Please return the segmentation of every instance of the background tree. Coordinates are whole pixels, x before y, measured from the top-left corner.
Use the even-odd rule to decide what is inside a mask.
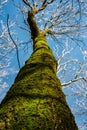
[[[75,49],[80,51],[79,47],[82,48],[83,46],[83,40],[81,37],[81,33],[83,36],[83,32],[85,32],[86,24],[86,16],[86,1],[73,1],[75,0],[67,1],[39,1],[33,2],[35,1],[30,1],[30,4],[28,0],[24,1],[28,6],[26,7],[22,2],[18,8],[18,6],[19,4],[14,1],[14,5],[16,3],[15,7],[19,10],[18,11],[22,13],[24,20],[24,22],[26,25],[23,26],[23,24],[20,19],[17,18],[16,24],[12,21],[10,21],[9,25],[11,28],[11,35],[14,39],[13,24],[18,25],[22,31],[26,31],[26,35],[29,39],[29,34],[27,33],[31,32],[27,29],[27,14],[30,6],[30,9],[34,6],[38,8],[38,12],[35,16],[37,22],[39,27],[40,27],[40,30],[46,29],[45,32],[46,34],[47,32],[47,38],[49,38],[49,37],[55,40],[56,43],[59,43],[57,49],[61,47],[61,52],[65,46],[64,44],[67,36],[69,39],[69,47],[67,48],[74,48],[74,52],[75,50]],[[84,64],[83,61],[81,65],[78,61],[71,59],[74,57],[66,57],[66,56],[67,55],[70,54],[68,50],[65,51],[67,52],[63,51],[62,56],[59,56],[58,61],[60,63],[58,67],[59,68],[58,71],[59,76],[63,76],[64,77],[62,81],[61,77],[62,82],[66,82],[62,84],[65,85],[67,85],[71,83],[73,83],[79,79],[84,77],[84,73],[81,73],[84,69],[85,72],[85,70],[83,67],[81,71],[79,71],[82,64]],[[7,35],[4,35],[5,42],[4,41],[4,46],[6,46],[5,43],[8,43],[8,50],[7,48],[4,50],[7,50],[4,55],[14,49],[15,47],[14,43],[10,40],[12,40],[10,36],[9,38],[9,35],[7,40]],[[73,71],[73,76],[71,76],[69,80],[68,76],[66,78],[67,72],[65,76],[66,69],[67,71],[67,68],[69,73],[70,68],[67,67],[72,67],[74,63],[75,66],[77,62],[79,65],[76,67],[77,69],[70,72],[70,75]],[[20,47],[24,47],[26,45],[27,48],[26,40],[24,43],[24,37],[23,40],[17,38],[17,43],[15,38],[15,42],[18,48],[18,45],[20,50]],[[64,63],[62,60],[64,56],[65,56]],[[8,32],[8,28],[7,27],[6,31],[3,32]],[[72,66],[70,66],[71,61],[73,63]],[[71,55],[73,51],[72,49],[71,49]],[[10,41],[12,42],[8,42],[8,38]],[[54,4],[56,8],[52,8],[54,7]],[[70,59],[69,62],[67,59]],[[84,49],[83,47],[83,51],[84,53]],[[60,50],[59,53],[61,54]],[[53,43],[52,43],[53,45],[55,44]],[[78,46],[78,47],[75,46],[79,45]],[[81,72],[80,73],[76,73],[79,72]],[[20,24],[17,23],[19,22]],[[73,43],[75,42],[76,44]],[[62,67],[62,72],[61,70]],[[6,34],[8,33],[4,33]],[[62,42],[62,44],[60,43]],[[3,46],[2,48],[4,48]],[[65,55],[63,54],[67,54]],[[23,28],[24,27],[26,28]],[[24,33],[25,35],[25,32]],[[30,36],[31,38],[31,35]],[[28,42],[28,39],[27,40]],[[62,38],[62,41],[61,40]],[[66,61],[65,59],[66,58]],[[85,60],[86,62],[86,59]],[[62,64],[63,63],[65,64]]]

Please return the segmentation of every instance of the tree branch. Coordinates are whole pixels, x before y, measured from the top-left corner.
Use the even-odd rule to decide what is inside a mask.
[[[70,85],[70,84],[82,79],[84,78],[80,77],[75,79],[68,81],[70,82],[63,83],[62,86],[65,86]]]
[[[9,14],[7,17],[7,23],[8,33],[10,37],[10,38],[12,41],[15,47],[17,55],[17,59],[19,68],[20,70],[20,62],[19,57],[19,53],[17,45],[11,35],[9,25]]]
[[[30,4],[28,0],[23,0],[24,3],[32,9],[33,8],[31,4]]]
[[[48,3],[47,0],[44,0],[43,4],[42,5],[38,10],[38,11],[42,11],[43,10],[50,4],[56,0],[50,0]]]
[[[28,12],[28,19],[27,20],[30,27],[31,33],[32,38],[33,40],[39,35],[40,31],[36,22],[34,18],[34,15],[36,12],[34,9]]]

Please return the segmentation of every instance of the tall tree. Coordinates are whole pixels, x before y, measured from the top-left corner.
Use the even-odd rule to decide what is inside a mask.
[[[23,0],[24,4],[28,6],[28,17],[27,21],[30,28],[31,37],[33,42],[33,52],[31,56],[27,62],[26,62],[24,67],[21,69],[14,83],[8,92],[4,100],[2,101],[1,105],[0,116],[1,114],[0,121],[0,128],[3,129],[42,129],[50,129],[57,130],[55,129],[66,130],[71,130],[75,129],[76,130],[78,129],[75,123],[74,118],[66,102],[65,97],[62,91],[61,84],[59,80],[56,76],[57,68],[57,62],[54,57],[51,50],[48,46],[47,40],[46,39],[46,35],[49,34],[57,37],[58,35],[65,34],[73,34],[73,31],[77,31],[80,27],[82,28],[74,18],[78,18],[78,14],[82,15],[81,14],[81,4],[78,0],[78,9],[73,12],[72,10],[74,6],[76,6],[74,2],[70,1],[72,6],[69,6],[70,3],[67,1],[64,2],[59,0],[56,10],[54,8],[52,15],[47,16],[47,19],[45,25],[43,22],[44,28],[45,29],[40,29],[36,21],[37,17],[37,14],[41,13],[41,16],[44,16],[43,11],[54,3],[55,3],[55,0],[49,0],[51,1],[45,0],[42,1],[38,0],[35,4],[34,0],[30,1],[30,2],[27,0]],[[15,46],[17,54],[17,58],[19,66],[20,68],[20,65],[18,53],[18,48],[16,44],[11,35],[8,23],[8,17],[7,19],[7,23],[8,31],[9,35]],[[71,21],[74,20],[74,21],[73,25],[70,21]],[[66,10],[64,4],[68,6],[67,7]],[[72,20],[67,19],[72,17]],[[71,13],[68,12],[71,10]],[[25,13],[25,11],[21,13]],[[35,16],[36,14],[36,18],[34,18]],[[62,22],[62,26],[61,28],[61,24]],[[76,79],[74,80],[77,80],[77,76]],[[26,18],[25,21],[26,23]]]

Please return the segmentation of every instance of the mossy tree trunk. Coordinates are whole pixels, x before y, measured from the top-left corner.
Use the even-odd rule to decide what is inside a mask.
[[[60,82],[56,75],[57,67],[57,63],[53,55],[51,50],[48,46],[48,44],[46,38],[44,34],[40,32],[35,21],[32,14],[32,17],[29,11],[28,19],[28,21],[31,31],[32,38],[33,40],[34,50],[30,58],[26,62],[24,66],[19,72],[16,78],[14,83],[8,92],[6,96],[2,102],[0,106],[0,130],[78,130],[78,129],[75,123],[74,118],[66,102],[65,96],[62,91],[62,87]]]

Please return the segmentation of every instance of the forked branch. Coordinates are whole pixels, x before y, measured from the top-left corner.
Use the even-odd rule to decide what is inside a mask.
[[[33,8],[29,1],[27,0],[23,0],[24,3],[32,9]]]
[[[37,10],[40,11],[44,10],[47,6],[55,1],[56,0],[49,0],[51,1],[44,0],[44,3],[43,1],[42,6]]]

